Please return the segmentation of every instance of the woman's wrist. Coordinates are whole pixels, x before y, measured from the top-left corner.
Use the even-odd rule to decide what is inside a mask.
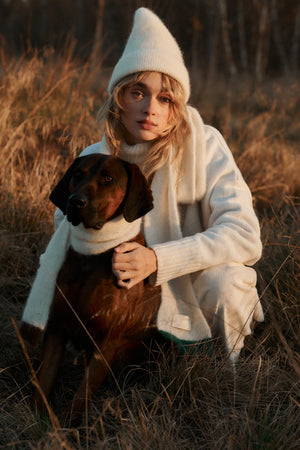
[[[150,275],[155,274],[157,271],[157,257],[155,251],[151,248],[150,247],[148,248],[149,252],[149,261],[148,259],[149,265],[149,271]]]

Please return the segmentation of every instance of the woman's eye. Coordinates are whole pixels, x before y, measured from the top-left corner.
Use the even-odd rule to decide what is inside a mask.
[[[161,96],[163,97],[160,97],[160,101],[164,103],[171,103],[171,101],[170,97],[165,96]]]
[[[133,92],[132,90],[132,94],[135,98],[139,99],[143,97],[143,92],[138,90],[134,90]]]

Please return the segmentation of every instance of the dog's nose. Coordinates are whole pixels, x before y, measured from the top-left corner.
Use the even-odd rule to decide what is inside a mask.
[[[69,196],[69,199],[68,199],[72,206],[80,209],[85,207],[87,203],[87,199],[85,195],[81,194],[74,193]]]

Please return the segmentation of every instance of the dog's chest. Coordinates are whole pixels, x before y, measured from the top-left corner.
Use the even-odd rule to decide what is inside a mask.
[[[112,256],[113,250],[99,255],[87,256],[81,255],[69,248],[65,262],[58,276],[58,284],[63,294],[57,289],[52,310],[52,321],[64,328],[71,339],[78,341],[84,333],[82,325],[87,328],[94,338],[99,339],[109,334],[113,337],[121,334],[130,335],[146,328],[154,323],[157,309],[156,305],[158,301],[157,290],[151,288],[147,281],[144,293],[144,282],[129,290],[118,288],[111,269]]]
[[[62,297],[65,296],[71,305],[82,318],[87,319],[94,315],[101,305],[104,309],[108,304],[112,308],[118,292],[111,267],[113,250],[97,255],[83,255],[76,252],[71,248],[67,252],[66,259],[58,276],[57,282],[60,289],[56,293],[55,301],[59,304],[63,305],[67,302],[62,301]]]

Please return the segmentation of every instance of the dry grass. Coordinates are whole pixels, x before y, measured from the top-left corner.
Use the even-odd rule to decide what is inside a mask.
[[[266,320],[247,341],[237,372],[233,375],[223,360],[205,355],[182,357],[168,347],[153,351],[152,362],[121,375],[118,388],[111,378],[101,388],[81,428],[75,431],[62,429],[48,419],[36,416],[29,407],[29,398],[32,387],[30,371],[10,318],[19,320],[40,256],[52,231],[53,208],[47,198],[54,183],[73,157],[84,147],[101,138],[95,120],[97,109],[104,95],[104,77],[99,68],[91,73],[88,63],[82,64],[74,58],[71,45],[62,56],[50,50],[24,56],[18,59],[2,55],[0,98],[1,107],[0,130],[0,145],[2,162],[0,170],[0,214],[1,266],[0,321],[1,325],[0,358],[0,444],[1,448],[36,449],[77,448],[172,449],[176,448],[285,449],[299,448],[300,425],[299,416],[300,397],[299,386],[300,365],[299,350],[300,320],[299,270],[300,266],[299,238],[300,184],[299,170],[300,106],[300,87],[289,80],[275,80],[254,88],[248,82],[229,84],[219,81],[216,88],[205,92],[196,102],[206,121],[219,127],[230,143],[240,167],[254,194],[256,208],[261,220],[264,254],[257,267],[261,297],[266,313]],[[69,351],[52,400],[55,411],[59,413],[72,394],[83,369],[82,361],[73,366],[74,355]],[[28,349],[33,366],[37,367],[38,349]]]

